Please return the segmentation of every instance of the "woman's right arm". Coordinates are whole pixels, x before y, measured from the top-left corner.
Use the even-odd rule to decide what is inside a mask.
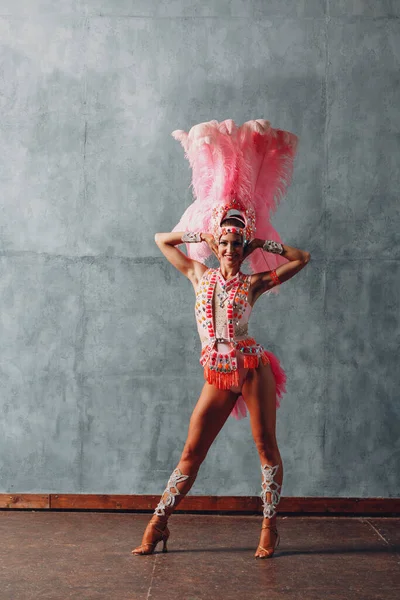
[[[180,250],[176,246],[182,244],[182,237],[185,232],[172,232],[168,233],[155,233],[155,242],[161,251],[171,264],[186,276],[192,283],[195,288],[208,267],[201,263],[188,257]],[[201,234],[202,241],[206,241],[207,234]]]
[[[280,254],[289,261],[275,269],[276,275],[278,276],[280,283],[287,281],[303,269],[310,261],[311,255],[308,251],[304,251],[286,244],[282,244],[284,253]],[[267,271],[254,274],[251,277],[251,289],[253,297],[252,305],[256,301],[258,297],[276,285],[274,278],[271,275],[271,271]],[[251,242],[247,256],[257,248],[263,248],[264,240],[256,239]]]

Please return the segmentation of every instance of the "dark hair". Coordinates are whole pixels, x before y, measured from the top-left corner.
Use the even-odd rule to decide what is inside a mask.
[[[224,219],[221,223],[221,227],[224,226],[232,226],[240,228],[244,228],[245,226],[241,220],[234,217],[229,217],[231,218]]]

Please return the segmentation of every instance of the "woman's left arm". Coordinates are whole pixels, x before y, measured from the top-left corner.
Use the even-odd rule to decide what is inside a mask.
[[[276,268],[276,274],[279,278],[279,282],[282,283],[290,279],[304,268],[310,260],[311,256],[309,252],[290,246],[286,244],[282,244],[283,250],[282,256],[290,261]],[[275,286],[276,282],[271,274],[271,270],[265,272],[257,273],[252,276],[251,284],[253,292],[253,296],[257,297]],[[265,240],[255,239],[250,242],[249,249],[244,256],[246,257],[257,248],[262,249]]]

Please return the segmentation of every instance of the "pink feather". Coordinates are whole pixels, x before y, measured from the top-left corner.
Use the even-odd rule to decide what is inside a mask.
[[[173,137],[181,142],[192,169],[192,185],[194,201],[186,210],[173,231],[211,231],[211,209],[220,204],[225,204],[235,195],[245,206],[252,205],[256,213],[256,237],[281,241],[279,235],[270,223],[271,214],[275,211],[291,180],[298,139],[294,134],[278,129],[273,129],[268,121],[262,119],[249,121],[238,127],[231,118],[221,122],[214,120],[193,126],[188,133],[178,129],[172,133]],[[253,273],[272,269],[288,261],[279,255],[261,252],[257,250],[249,258]],[[206,243],[186,245],[189,257],[203,262],[211,253]]]

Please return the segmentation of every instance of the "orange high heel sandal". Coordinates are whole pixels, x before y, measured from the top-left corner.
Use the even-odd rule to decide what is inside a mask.
[[[190,475],[183,475],[178,466],[172,473],[168,481],[167,487],[164,491],[144,534],[142,544],[131,552],[137,555],[149,554],[153,553],[157,544],[161,541],[163,541],[163,552],[167,552],[167,543],[170,533],[166,524],[169,515],[166,514],[166,509],[172,509],[175,503],[175,497],[181,495],[180,491],[177,487],[177,484],[188,479]],[[158,539],[154,539],[154,532],[148,532],[147,529],[151,527],[162,535]],[[149,534],[152,535],[152,540],[148,542],[144,541]],[[163,520],[165,523],[165,529],[160,529],[158,525],[163,524]],[[142,551],[145,546],[149,546],[149,551]]]
[[[277,543],[273,546],[269,546],[268,548],[265,548],[260,545],[257,548],[255,555],[256,558],[270,558],[273,556],[275,549],[279,546],[280,540],[280,536],[278,532],[276,527],[269,525],[264,525],[263,524],[262,529],[271,529],[274,533],[275,534],[277,539]],[[260,555],[259,551],[260,550],[265,553]]]
[[[161,541],[163,542],[163,547],[162,552],[167,552],[167,542],[170,535],[170,531],[166,525],[164,529],[160,529],[154,522],[150,521],[145,531],[141,545],[136,548],[132,550],[132,554],[137,555],[148,555],[153,554],[158,543]],[[154,532],[158,532],[160,535],[154,538]],[[151,537],[151,541],[145,541],[150,535]]]
[[[276,515],[276,508],[280,501],[280,492],[281,486],[274,478],[279,468],[279,464],[273,465],[264,464],[266,465],[261,465],[262,477],[262,489],[261,496],[263,504],[263,515],[265,519],[270,519]],[[280,537],[275,525],[267,524],[263,524],[261,529],[271,529],[276,537],[276,545],[265,548],[259,545],[254,556],[257,558],[269,558],[273,556],[275,550],[278,546],[280,541]],[[262,553],[260,555],[259,549]]]

